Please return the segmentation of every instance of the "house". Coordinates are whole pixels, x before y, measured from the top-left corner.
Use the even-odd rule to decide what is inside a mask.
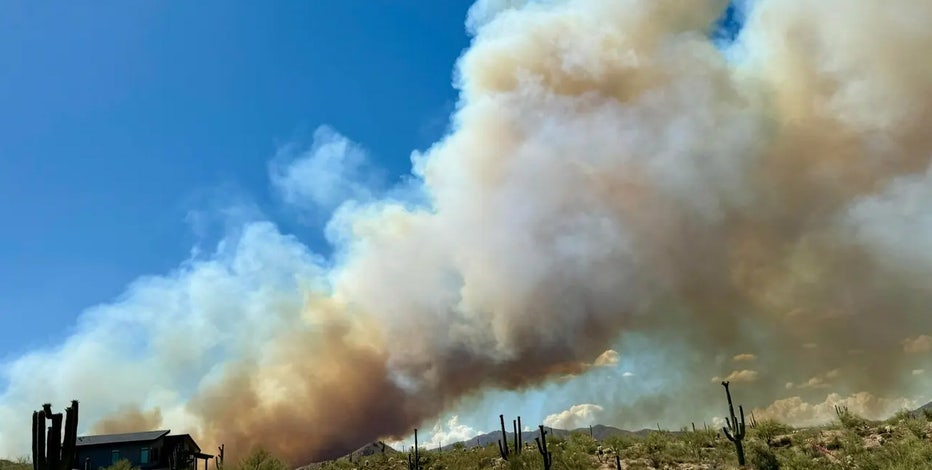
[[[76,459],[71,468],[87,470],[99,470],[110,466],[122,460],[128,460],[131,465],[142,470],[198,470],[200,458],[204,460],[203,470],[209,470],[208,462],[214,456],[200,452],[200,448],[189,434],[170,435],[170,430],[153,431],[119,434],[84,436],[76,438]]]

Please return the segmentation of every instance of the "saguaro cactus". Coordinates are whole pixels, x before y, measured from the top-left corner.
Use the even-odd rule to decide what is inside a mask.
[[[33,464],[34,470],[70,470],[76,456],[76,443],[79,406],[77,401],[73,400],[70,407],[66,409],[64,417],[61,413],[52,413],[51,404],[44,404],[42,409],[33,413],[32,433],[32,442]],[[47,422],[50,418],[52,426],[47,428]],[[62,433],[63,417],[64,419],[64,437]]]
[[[728,381],[723,381],[722,384],[725,389],[729,408],[730,418],[726,418],[727,426],[722,428],[723,432],[727,438],[735,444],[739,466],[745,466],[745,456],[742,442],[745,436],[745,420],[743,411],[743,407],[739,406],[740,418],[740,423],[735,416]]]
[[[535,439],[539,452],[543,458],[544,470],[550,470],[552,463],[552,454],[547,448],[547,444],[546,439],[547,431],[544,430],[544,426],[540,424],[539,429],[540,436]]]
[[[409,453],[408,458],[408,464],[410,470],[420,470],[420,462],[418,444],[418,431],[416,428],[414,431],[414,437],[413,458],[411,453]]]
[[[523,444],[521,434],[521,419],[518,415],[517,420],[513,420],[514,436],[514,453],[518,456],[521,452],[521,445]]]
[[[224,446],[222,443],[218,448],[218,452],[217,456],[214,461],[215,462],[215,466],[217,470],[224,470]]]
[[[504,419],[504,415],[500,414],[500,419],[502,438],[498,442],[499,449],[501,458],[507,461],[509,456],[509,451],[506,431]]]
[[[498,440],[498,444],[501,458],[507,461],[510,455],[510,451],[508,441],[505,425],[504,415],[500,414],[500,421],[502,437]],[[521,448],[523,444],[521,417],[519,415],[517,419],[512,421],[514,434],[513,438],[514,454],[517,455],[521,453]]]

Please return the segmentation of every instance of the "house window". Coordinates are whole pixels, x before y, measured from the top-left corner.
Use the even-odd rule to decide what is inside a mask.
[[[113,464],[117,463],[120,459],[120,451],[118,450],[113,450],[111,453],[111,463]]]
[[[150,455],[150,449],[148,448],[142,448],[140,454],[140,463],[143,464],[147,464],[149,463]]]

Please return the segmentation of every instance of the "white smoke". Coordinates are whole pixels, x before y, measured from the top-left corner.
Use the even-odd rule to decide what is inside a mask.
[[[367,151],[329,127],[323,126],[315,130],[312,147],[296,155],[292,144],[281,149],[269,168],[271,182],[286,203],[307,212],[319,212],[328,215],[341,204],[349,200],[366,201],[371,199],[382,184],[383,176],[368,160]]]
[[[604,408],[598,405],[592,404],[578,404],[572,406],[568,409],[560,412],[546,416],[543,421],[544,426],[553,428],[571,430],[580,428],[591,425],[598,424],[603,415]]]

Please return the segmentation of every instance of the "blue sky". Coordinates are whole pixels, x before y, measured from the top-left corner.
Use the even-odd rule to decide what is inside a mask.
[[[410,151],[424,148],[441,136],[457,96],[451,84],[454,61],[469,42],[463,23],[470,0],[324,0],[263,3],[207,1],[199,2],[99,2],[93,9],[69,3],[2,2],[0,11],[0,173],[0,309],[0,358],[9,358],[36,347],[55,344],[67,336],[82,309],[117,297],[138,275],[165,273],[187,257],[199,235],[188,214],[244,200],[255,204],[285,232],[295,234],[314,250],[326,250],[319,230],[283,213],[269,187],[267,165],[281,144],[309,142],[315,128],[326,123],[367,148],[370,157],[393,177],[410,171]]]

